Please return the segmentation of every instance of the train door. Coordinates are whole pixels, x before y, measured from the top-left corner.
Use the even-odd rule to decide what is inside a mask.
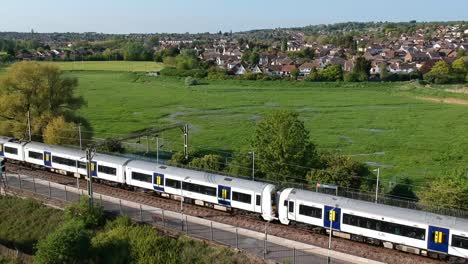
[[[336,207],[326,206],[325,205],[324,216],[324,227],[326,228],[330,228],[330,223],[334,230],[340,230],[340,224],[341,220],[340,217],[341,213],[341,209]]]
[[[436,227],[432,226],[429,226],[428,239],[428,249],[434,251],[442,252],[444,253],[448,253],[448,251],[449,229]]]
[[[92,177],[97,177],[97,172],[98,170],[97,165],[98,165],[96,161],[91,161],[91,173]]]
[[[218,202],[219,204],[227,206],[231,206],[231,187],[226,186],[218,185]]]
[[[4,156],[4,149],[3,144],[0,144],[0,156]]]
[[[51,157],[52,157],[50,152],[45,151],[44,154],[44,165],[48,167],[51,167],[52,165]]]
[[[262,212],[262,199],[261,194],[256,193],[255,196],[255,210],[253,211],[258,212]]]
[[[165,192],[164,191],[164,174],[154,173],[153,178],[153,184],[154,190],[159,191]]]
[[[296,220],[295,217],[295,201],[290,200],[289,199],[287,208],[288,212],[288,219],[292,220]]]

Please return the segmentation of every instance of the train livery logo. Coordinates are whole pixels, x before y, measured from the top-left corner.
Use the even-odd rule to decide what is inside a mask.
[[[164,174],[156,173],[154,173],[153,176],[153,186],[154,190],[159,191],[164,191]]]
[[[230,206],[231,204],[231,187],[219,185],[218,188],[218,203],[223,205]]]
[[[0,144],[0,156],[3,156],[4,154],[3,148],[3,144]]]

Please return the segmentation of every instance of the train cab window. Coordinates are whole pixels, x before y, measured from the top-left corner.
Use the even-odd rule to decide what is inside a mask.
[[[4,148],[4,152],[7,153],[17,155],[18,153],[18,149],[16,148],[5,146]]]
[[[235,201],[250,204],[252,203],[252,196],[248,194],[237,192],[233,191],[232,194],[232,200]]]
[[[98,172],[99,172],[110,175],[116,175],[116,168],[106,166],[98,165]]]
[[[180,186],[181,182],[176,180],[175,180],[167,178],[165,180],[165,186],[168,187],[178,189],[180,189],[181,185]]]
[[[322,210],[323,209],[314,207],[303,205],[299,205],[299,214],[302,215],[317,218],[321,219],[322,217]]]
[[[294,211],[294,202],[293,201],[289,201],[289,206],[288,211],[291,213],[295,212]]]
[[[152,175],[135,172],[132,172],[132,180],[136,180],[138,181],[152,183]]]
[[[452,247],[462,248],[464,249],[468,249],[468,238],[466,237],[454,235],[452,235]]]
[[[28,153],[28,157],[32,159],[43,160],[43,154],[38,152],[30,151]]]
[[[284,206],[288,206],[288,201],[286,199],[284,202]]]
[[[256,195],[256,205],[259,206],[261,205],[261,195]]]

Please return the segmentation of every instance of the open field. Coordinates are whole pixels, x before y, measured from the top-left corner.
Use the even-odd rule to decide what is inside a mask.
[[[417,99],[421,97],[450,97],[468,99],[468,95],[418,87],[412,83],[365,83],[361,84],[339,83],[271,82],[239,81],[207,81],[203,84],[192,88],[185,87],[183,78],[148,77],[133,73],[97,72],[71,72],[67,74],[80,78],[78,93],[86,98],[88,105],[79,112],[91,122],[97,137],[110,137],[115,133],[125,133],[150,126],[172,123],[178,121],[191,123],[190,147],[197,149],[210,149],[229,151],[241,149],[248,151],[248,142],[253,132],[256,120],[277,109],[297,110],[311,132],[311,139],[322,149],[354,155],[356,159],[383,167],[382,174],[386,179],[408,176],[419,182],[429,178],[441,176],[446,170],[468,168],[468,138],[466,134],[468,130],[468,106]],[[162,133],[165,150],[180,149],[181,141],[180,131]]]
[[[162,69],[162,64],[157,63],[153,62],[143,61],[77,61],[73,62],[40,62],[43,63],[52,63],[59,66],[62,70],[71,71],[75,70],[78,71],[122,71],[139,72],[154,71],[158,71]]]

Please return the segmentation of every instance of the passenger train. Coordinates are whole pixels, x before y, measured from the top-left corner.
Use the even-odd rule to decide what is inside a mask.
[[[151,190],[163,196],[174,198],[183,197],[184,201],[213,208],[236,209],[258,214],[266,221],[278,220],[285,225],[296,223],[323,230],[332,229],[335,236],[392,248],[412,253],[442,258],[453,257],[468,259],[468,220],[464,219],[356,200],[308,191],[289,188],[281,190],[272,184],[168,166],[156,163],[96,153],[91,164],[91,173],[94,178],[133,187]],[[25,142],[6,137],[0,137],[0,156],[9,160],[31,164],[57,172],[79,175],[86,175],[86,163],[85,152],[81,150],[32,142]]]

